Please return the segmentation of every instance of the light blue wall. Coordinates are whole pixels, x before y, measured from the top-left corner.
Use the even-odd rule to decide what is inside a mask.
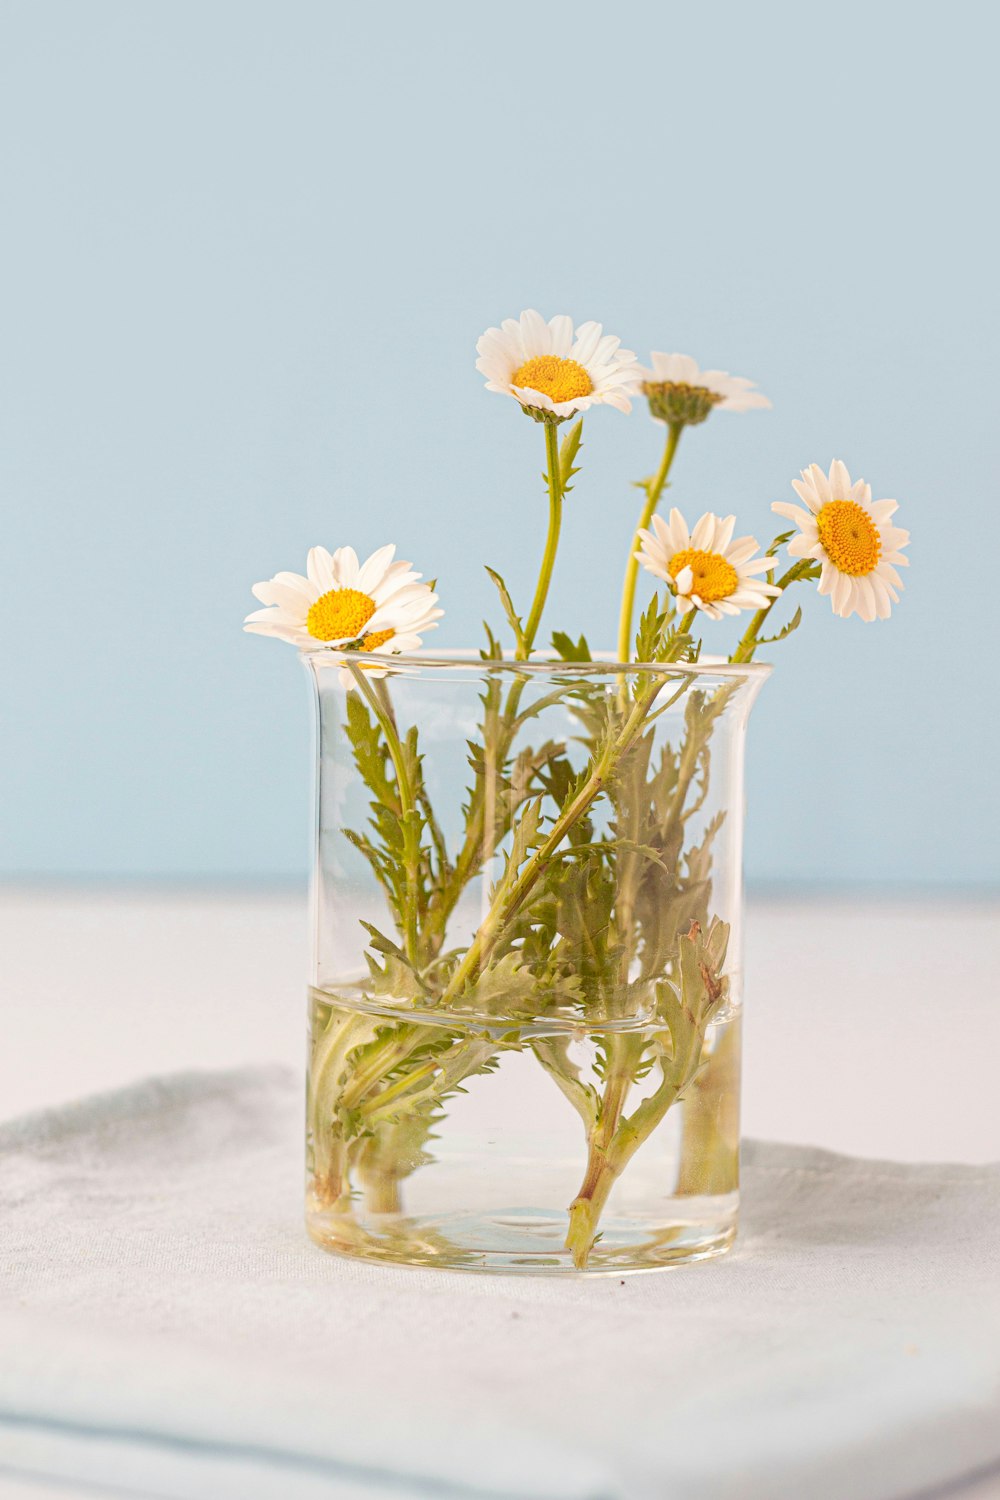
[[[390,538],[439,583],[447,614],[438,643],[471,644],[492,598],[480,562],[502,569],[522,599],[531,584],[544,523],[539,429],[484,387],[472,364],[478,332],[527,305],[602,321],[638,351],[675,348],[757,380],[775,402],[772,414],[718,415],[682,443],[673,498],[687,508],[732,509],[762,537],[799,466],[840,456],[882,495],[897,495],[914,540],[907,593],[889,626],[838,621],[817,597],[754,713],[748,875],[783,881],[983,882],[997,878],[998,398],[994,36],[972,6],[854,5],[341,4],[202,0],[28,0],[3,6],[0,55],[3,185],[0,471],[2,475],[3,869],[12,872],[276,877],[301,873],[306,855],[308,720],[304,678],[291,650],[240,633],[251,581],[299,564],[312,541],[370,549]],[[659,431],[641,412],[598,412],[588,424],[585,470],[572,497],[550,619],[609,645],[637,478],[655,463]]]

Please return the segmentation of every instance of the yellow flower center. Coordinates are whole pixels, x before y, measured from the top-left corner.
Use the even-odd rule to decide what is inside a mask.
[[[370,633],[365,635],[362,640],[362,650],[368,652],[374,651],[385,643],[395,634],[394,629],[390,628],[385,630]]]
[[[512,386],[541,392],[549,397],[556,404],[588,395],[593,391],[593,384],[587,370],[574,360],[547,355],[528,360],[512,376]]]
[[[322,641],[354,639],[361,635],[364,627],[375,613],[376,605],[368,595],[352,588],[342,588],[329,591],[316,600],[309,609],[306,621],[306,628],[313,637]]]
[[[674,555],[668,565],[669,574],[675,579],[684,568],[691,567],[693,578],[689,594],[696,594],[705,602],[712,602],[728,597],[737,589],[739,582],[737,571],[721,554],[695,549],[687,549]]]
[[[881,553],[881,539],[877,526],[866,510],[854,501],[836,500],[823,505],[816,517],[820,540],[830,560],[840,572],[854,577],[867,575],[876,569]]]

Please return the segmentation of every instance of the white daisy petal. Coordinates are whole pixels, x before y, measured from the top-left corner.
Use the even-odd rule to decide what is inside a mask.
[[[842,615],[848,612],[847,607],[852,595],[852,585],[849,576],[835,571],[830,592],[832,605],[835,613]]]
[[[278,606],[287,614],[304,622],[312,600],[304,597],[299,591],[273,579],[268,582],[255,585],[252,592],[265,605]]]
[[[336,549],[332,557],[332,569],[334,585],[340,588],[358,588],[359,561],[355,550],[349,546]]]
[[[406,565],[394,564],[386,573],[383,578],[368,591],[376,604],[380,604],[397,589],[419,580],[420,575],[414,571],[409,570]],[[394,570],[399,567],[398,573]]]
[[[814,463],[810,467],[808,474],[813,486],[814,492],[821,503],[828,503],[834,498],[828,477],[819,466]]]
[[[868,581],[874,594],[877,616],[881,619],[889,618],[890,613],[890,599],[888,586],[882,577],[877,572],[870,575]]]
[[[739,570],[742,574],[751,575],[758,573],[765,573],[773,570],[777,560],[774,556],[760,556],[739,561]],[[727,555],[730,562],[736,567],[738,561],[731,550]],[[748,539],[752,541],[755,549],[758,543],[753,539]]]
[[[792,486],[811,514],[818,512],[824,502],[808,472],[803,471],[802,479],[792,482]]]
[[[666,377],[674,383],[695,384],[699,374],[697,362],[691,356],[678,354],[671,356],[663,356],[672,372]]]
[[[727,553],[729,561],[735,565],[751,558],[756,551],[758,545],[755,538],[747,536],[738,539],[729,546]],[[773,563],[773,559],[769,560]]]
[[[550,352],[560,358],[569,358],[574,338],[572,319],[565,315],[558,315],[549,320],[550,340]]]
[[[663,526],[663,538],[677,551],[681,551],[691,546],[690,532],[680,510],[675,507],[670,510],[669,521],[669,527]],[[654,524],[660,517],[654,517]]]
[[[390,544],[375,551],[358,570],[356,587],[363,592],[370,592],[372,587],[384,576],[395,555],[396,548],[394,544]]]
[[[829,471],[829,482],[833,499],[842,499],[851,498],[852,485],[848,471],[841,460],[834,460]]]
[[[330,553],[324,547],[318,546],[311,548],[307,556],[307,575],[309,580],[321,593],[332,587],[334,582],[332,559]]]
[[[524,360],[542,356],[549,353],[551,348],[551,335],[548,325],[536,310],[530,309],[522,312],[519,322],[521,349]]]
[[[874,591],[869,577],[863,576],[855,579],[855,593],[857,601],[856,608],[862,619],[868,624],[876,618],[876,609]]]
[[[300,574],[288,571],[283,571],[276,574],[271,582],[279,583],[300,593],[303,598],[311,603],[315,595],[314,589],[308,578]]]
[[[593,321],[587,321],[576,330],[575,339],[570,351],[570,357],[586,368],[590,368],[595,362],[603,331],[601,324]]]
[[[715,523],[716,517],[710,512],[706,512],[700,517],[691,534],[691,547],[698,550],[710,548],[714,537]]]
[[[735,515],[731,514],[717,524],[713,545],[713,549],[727,555],[729,546],[735,526]]]
[[[271,624],[279,622],[285,622],[287,618],[280,609],[272,608],[266,608],[254,611],[245,617],[244,624]]]
[[[771,511],[802,526],[807,516],[812,516],[812,510],[805,512],[800,507],[790,502],[776,501],[771,504]]]

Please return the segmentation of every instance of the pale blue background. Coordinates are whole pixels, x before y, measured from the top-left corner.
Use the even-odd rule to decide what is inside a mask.
[[[761,537],[799,466],[837,456],[901,504],[914,540],[905,600],[889,626],[837,621],[818,597],[756,708],[751,738],[748,875],[775,882],[985,883],[997,878],[996,665],[998,614],[995,37],[979,7],[740,5],[173,3],[29,0],[1,7],[0,116],[4,144],[0,436],[3,506],[3,871],[33,875],[270,878],[300,875],[307,857],[308,725],[305,681],[291,649],[241,634],[251,581],[301,564],[312,541],[371,549],[389,538],[441,585],[441,646],[476,643],[482,613],[497,614],[480,563],[489,560],[527,597],[544,525],[540,431],[509,401],[486,393],[472,365],[478,332],[527,305],[602,321],[636,350],[677,349],[760,381],[774,412],[716,416],[682,442],[673,497],[688,510],[732,508]],[[655,463],[660,433],[641,411],[592,417],[548,619],[610,645],[637,478]]]

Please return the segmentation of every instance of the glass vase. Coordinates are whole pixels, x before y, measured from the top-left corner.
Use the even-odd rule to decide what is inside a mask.
[[[388,676],[385,657],[319,650],[303,654],[316,697],[317,751],[313,956],[309,1001],[307,1225],[316,1243],[341,1254],[400,1263],[530,1273],[634,1271],[717,1255],[733,1244],[738,1217],[744,727],[767,667],[668,663],[625,667],[610,661],[516,661],[463,656],[396,658]]]

